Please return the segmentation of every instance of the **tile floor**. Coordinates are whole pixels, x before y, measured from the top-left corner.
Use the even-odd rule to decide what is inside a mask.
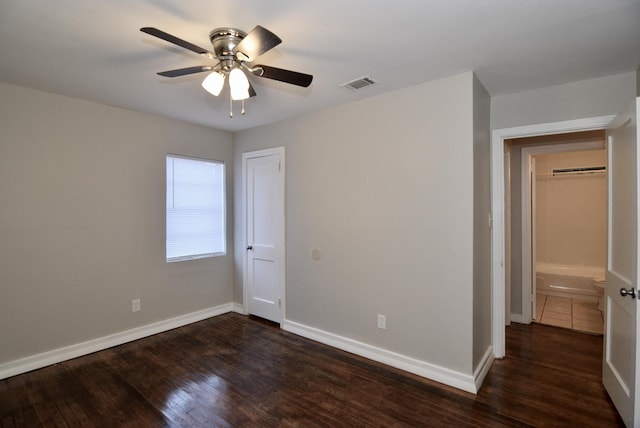
[[[603,334],[603,317],[601,312],[597,308],[597,303],[575,299],[560,297],[542,295],[538,294],[536,297],[536,322],[544,324],[567,328],[579,331],[595,334]]]

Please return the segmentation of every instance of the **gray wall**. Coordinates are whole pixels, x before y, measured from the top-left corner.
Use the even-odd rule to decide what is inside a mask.
[[[491,129],[498,129],[602,116],[616,114],[624,109],[633,98],[636,91],[636,73],[631,72],[601,78],[585,80],[561,85],[494,97],[491,100]]]
[[[613,115],[623,110],[633,99],[636,92],[636,72],[627,73],[565,84],[557,86],[495,97],[491,98],[491,117],[492,129],[498,129],[595,117]],[[511,205],[512,209],[511,272],[511,314],[522,315],[521,272],[521,216],[520,149],[517,144],[511,151]]]
[[[474,208],[486,211],[489,201],[474,201],[474,164],[487,156],[488,99],[479,89],[482,112],[474,128],[474,73],[467,73],[385,94],[310,115],[234,134],[234,147],[236,195],[241,195],[241,157],[243,152],[285,145],[286,158],[286,319],[470,375],[473,367],[474,321],[486,322],[487,283],[483,258],[477,258],[478,270],[474,270]],[[242,252],[244,237],[241,198],[236,198],[236,301],[240,302],[242,294]],[[376,329],[376,317],[378,313],[387,315],[387,330]],[[482,192],[486,191],[487,165],[482,165],[476,174],[483,179]],[[487,325],[477,330],[482,346],[486,345]],[[310,258],[310,250],[314,248],[321,250],[322,258],[316,262]],[[477,145],[487,144],[486,148],[479,148],[474,160],[474,131],[478,131]],[[486,232],[478,230],[476,234],[484,241]],[[483,243],[477,250],[485,250],[488,243]],[[474,291],[478,302],[474,313]],[[474,290],[474,279],[480,283]]]
[[[0,326],[0,364],[21,358],[230,302],[233,288],[232,146],[230,133],[0,83],[0,196]],[[167,152],[226,161],[228,175],[229,251],[226,257],[169,264],[165,263],[165,157]],[[142,311],[131,313],[132,298],[142,298]]]
[[[480,81],[474,75],[473,84],[473,121],[474,137],[473,146],[474,168],[474,217],[473,292],[473,365],[474,369],[482,362],[482,358],[491,344],[491,230],[489,224],[489,218],[491,210],[490,167],[490,97]]]

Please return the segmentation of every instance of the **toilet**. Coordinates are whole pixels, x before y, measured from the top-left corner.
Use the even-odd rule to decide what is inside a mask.
[[[598,310],[603,311],[604,307],[604,291],[606,283],[606,280],[603,278],[594,278],[592,284],[596,289],[599,293],[598,306],[597,305]]]

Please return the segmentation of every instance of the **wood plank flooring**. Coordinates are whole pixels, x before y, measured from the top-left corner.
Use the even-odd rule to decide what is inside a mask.
[[[444,427],[512,427],[547,426],[614,427],[623,425],[600,382],[602,338],[538,324],[507,327],[507,358],[496,361],[478,395],[469,394],[290,334],[264,321],[236,314],[227,314],[178,329],[56,365],[0,381],[0,427],[340,427],[398,427],[407,426]]]

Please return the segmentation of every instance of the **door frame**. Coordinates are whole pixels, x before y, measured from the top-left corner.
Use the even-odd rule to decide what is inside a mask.
[[[491,259],[492,305],[492,341],[495,358],[504,358],[506,350],[505,322],[506,318],[505,309],[505,275],[506,269],[505,264],[506,256],[505,251],[506,245],[505,238],[507,234],[505,230],[505,185],[504,142],[508,139],[604,129],[608,127],[615,115],[588,118],[508,128],[497,129],[492,131],[490,154],[491,158],[491,207],[493,226],[491,233],[491,246],[492,250]]]
[[[281,232],[279,237],[280,243],[280,252],[279,256],[281,261],[280,265],[281,285],[281,313],[280,326],[286,318],[285,309],[286,311],[286,278],[285,273],[286,253],[285,249],[286,241],[285,236],[286,214],[285,161],[285,146],[247,152],[242,153],[242,225],[243,237],[241,246],[243,253],[242,259],[243,267],[243,276],[242,280],[243,288],[243,310],[245,314],[249,314],[249,301],[248,296],[249,292],[248,275],[248,252],[245,250],[248,244],[248,222],[249,216],[247,211],[248,207],[247,199],[248,195],[248,183],[247,176],[249,159],[276,155],[279,156],[281,175],[280,187],[282,194],[281,221]]]

